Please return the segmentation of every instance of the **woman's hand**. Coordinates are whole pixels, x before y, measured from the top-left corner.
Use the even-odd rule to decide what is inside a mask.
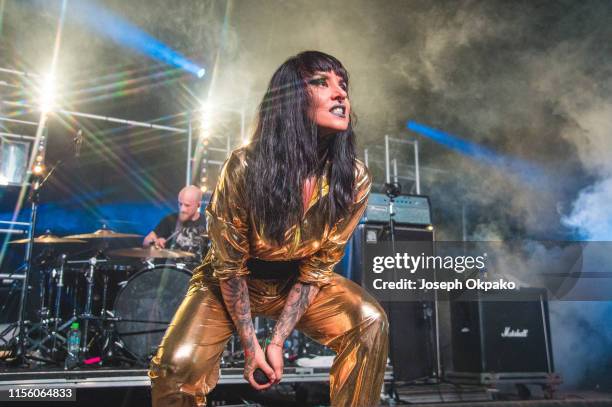
[[[283,357],[283,350],[282,346],[276,343],[270,342],[266,348],[266,358],[269,364],[274,371],[275,377],[276,379],[273,384],[278,384],[281,380],[283,373],[284,362]]]
[[[245,362],[243,376],[255,390],[263,390],[268,388],[277,382],[276,380],[275,372],[272,368],[266,361],[266,357],[260,346],[257,342],[254,342],[253,346],[251,347],[252,351],[245,350]],[[255,371],[258,368],[262,369],[265,374],[268,378],[268,383],[260,385],[255,380],[253,376]]]

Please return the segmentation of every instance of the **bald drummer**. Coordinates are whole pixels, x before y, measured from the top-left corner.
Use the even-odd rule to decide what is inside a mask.
[[[144,239],[143,246],[147,247],[151,245],[161,248],[177,249],[192,252],[197,256],[193,261],[200,262],[207,244],[206,233],[206,223],[205,218],[200,212],[202,197],[202,191],[196,186],[191,185],[184,188],[179,192],[178,199],[179,211],[168,215],[161,220],[154,230],[149,233]]]

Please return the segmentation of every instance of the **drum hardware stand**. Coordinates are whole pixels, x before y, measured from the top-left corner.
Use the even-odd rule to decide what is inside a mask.
[[[59,301],[62,292],[57,287],[55,291],[56,298],[53,302],[53,296],[54,292],[53,287],[55,280],[60,277],[59,284],[61,284],[61,278],[63,271],[63,264],[61,264],[59,274],[57,265],[53,264],[56,258],[52,249],[45,249],[37,258],[38,268],[41,272],[40,287],[40,305],[38,313],[39,322],[32,324],[28,333],[29,344],[27,351],[31,354],[37,351],[46,357],[36,356],[35,360],[41,362],[51,364],[57,364],[55,354],[57,350],[56,345],[56,334],[57,326],[61,318],[59,314]],[[50,339],[54,339],[50,349],[46,344]],[[50,234],[50,231],[46,231],[45,234]],[[34,331],[37,339],[34,339]],[[62,255],[64,259],[66,255]]]
[[[64,282],[63,278],[64,274],[64,269],[66,262],[66,254],[62,254],[60,257],[60,263],[59,267],[55,268],[55,266],[51,272],[51,279],[56,281],[56,289],[53,310],[53,318],[43,321],[47,335],[39,342],[38,347],[43,349],[51,354],[51,363],[58,363],[56,359],[57,352],[59,352],[57,340],[59,339],[62,344],[66,344],[66,337],[62,336],[60,333],[70,326],[76,319],[74,316],[68,321],[60,326],[61,316],[61,300],[63,293]],[[47,341],[53,339],[51,349],[46,348],[44,345]],[[51,302],[51,290],[49,290],[49,305]],[[53,326],[50,331],[49,327],[50,322]],[[75,309],[73,309],[73,314],[75,313]]]
[[[144,366],[147,366],[147,362],[131,352],[124,345],[122,340],[117,334],[115,322],[120,321],[121,318],[116,317],[109,311],[106,312],[112,316],[110,318],[105,316],[104,321],[109,322],[104,328],[102,338],[102,348],[101,352],[103,365],[116,361],[131,364],[138,363]],[[129,359],[119,354],[123,353],[129,357]]]
[[[117,335],[115,327],[115,323],[122,320],[121,318],[115,317],[112,311],[106,309],[108,294],[108,276],[105,272],[103,275],[103,291],[101,311],[99,316],[95,316],[92,309],[96,267],[109,261],[105,259],[104,250],[100,250],[96,256],[86,261],[69,261],[68,263],[81,264],[86,262],[89,266],[86,274],[87,294],[84,312],[80,315],[74,317],[64,325],[68,328],[72,322],[78,320],[82,320],[82,336],[81,361],[90,347],[89,340],[89,321],[92,320],[96,322],[96,327],[97,335],[101,344],[101,362],[106,363],[114,361],[118,361],[133,364],[135,361],[143,363],[138,357],[125,348],[121,340]],[[131,358],[131,360],[119,355],[122,352]],[[167,321],[163,323],[167,326]]]
[[[38,316],[40,320],[44,323],[49,318],[50,314],[50,310],[47,305],[50,305],[51,291],[47,286],[48,284],[48,278],[41,278],[39,284],[39,292],[40,306],[38,312]],[[38,269],[42,271],[49,267],[49,265],[54,256],[54,249],[45,248],[41,254],[37,257],[37,263]],[[47,293],[49,296],[49,301],[45,301],[45,296]],[[46,231],[47,234],[50,234],[50,231]]]
[[[57,349],[56,346],[56,341],[58,329],[58,324],[60,320],[61,316],[60,309],[61,311],[61,299],[63,292],[64,283],[63,281],[64,269],[66,262],[66,254],[61,254],[61,262],[58,273],[56,287],[57,287],[56,294],[54,310],[55,311],[54,320],[53,338],[52,355],[54,355]]]
[[[100,262],[105,262],[105,260],[99,260],[94,257],[86,261],[66,261],[66,255],[62,253],[60,266],[57,272],[57,290],[55,299],[53,325],[53,330],[40,342],[43,343],[52,338],[53,344],[50,351],[53,358],[60,349],[57,343],[58,339],[62,347],[67,343],[67,334],[62,335],[65,331],[69,330],[72,323],[81,320],[83,321],[82,342],[81,352],[83,356],[88,348],[88,320],[97,318],[91,314],[91,307],[93,299],[93,288],[94,280],[93,280],[96,264]],[[66,264],[82,264],[88,263],[89,267],[86,273],[87,289],[87,296],[84,313],[77,316],[77,305],[75,300],[73,303],[72,317],[60,325],[61,317],[61,300],[64,284],[64,273]]]
[[[57,364],[57,352],[67,343],[67,336],[66,332],[75,321],[82,320],[87,321],[90,319],[99,319],[86,311],[84,315],[77,315],[77,305],[75,300],[74,302],[72,316],[69,320],[59,325],[62,320],[61,315],[61,300],[64,283],[63,279],[64,275],[64,268],[67,263],[72,264],[81,264],[85,261],[66,261],[66,255],[62,253],[60,266],[58,267],[59,271],[54,268],[52,277],[57,279],[56,288],[57,286],[54,308],[54,318],[43,320],[40,325],[43,326],[47,335],[32,348],[37,349],[41,349],[46,352],[51,354],[51,360],[39,359],[40,361]],[[102,263],[107,260],[93,259],[84,262],[90,264],[88,272],[88,277],[91,270],[91,266],[94,266],[98,263]],[[51,349],[47,348],[44,344],[50,339],[54,339]],[[83,350],[88,348],[87,342],[87,338],[85,338]],[[49,323],[53,323],[53,330],[49,331]],[[58,346],[58,340],[62,344]]]
[[[69,261],[64,263],[73,264],[89,264],[85,275],[87,291],[85,305],[83,312],[77,316],[76,309],[76,303],[73,309],[73,316],[58,328],[54,334],[57,337],[65,344],[68,338],[58,333],[70,328],[73,322],[82,321],[81,331],[82,335],[80,350],[81,354],[79,358],[80,363],[84,362],[86,355],[90,348],[90,341],[98,340],[101,345],[101,353],[100,362],[104,363],[110,360],[116,360],[133,364],[134,360],[125,358],[119,355],[118,349],[137,360],[128,350],[124,348],[120,341],[116,336],[114,322],[119,321],[106,307],[108,292],[108,274],[103,275],[104,282],[102,303],[100,315],[93,315],[93,296],[97,267],[108,260],[97,256],[104,257],[102,250],[93,257],[86,261]],[[90,338],[90,320],[96,322],[95,331],[94,336]],[[56,305],[56,312],[60,311]]]
[[[30,359],[34,360],[38,358],[27,355],[27,328],[31,322],[25,319],[26,307],[28,295],[30,274],[32,270],[33,260],[32,258],[38,209],[41,189],[49,178],[62,162],[61,160],[55,164],[44,178],[38,175],[34,175],[32,179],[29,197],[31,204],[30,220],[28,230],[29,241],[26,247],[26,252],[24,260],[24,275],[20,297],[17,327],[18,331],[15,344],[15,355],[14,364],[19,366],[26,365],[26,360]]]
[[[163,326],[164,327],[158,330],[154,329],[145,331],[137,332],[138,334],[155,332],[160,331],[165,331],[169,323],[168,321],[147,320],[137,319],[129,319],[114,316],[112,312],[107,310],[106,313],[112,316],[110,317],[101,318],[101,320],[111,322],[107,328],[103,331],[102,348],[103,361],[111,361],[115,360],[132,364],[135,362],[143,366],[148,366],[147,360],[135,354],[125,347],[123,340],[119,336],[116,329],[116,322],[130,322],[156,324]],[[118,355],[118,351],[122,352],[130,358],[126,358]]]
[[[108,282],[109,278],[107,272],[103,272],[103,289],[102,304],[100,313],[100,317],[101,317],[103,321],[106,317],[107,312],[106,307],[108,291]]]
[[[94,281],[95,267],[97,263],[96,257],[89,258],[89,268],[86,273],[87,291],[84,313],[78,317],[83,320],[82,333],[82,337],[81,341],[82,345],[81,350],[81,354],[83,355],[87,352],[88,344],[88,336],[89,320],[93,317],[92,313],[93,291]]]
[[[40,195],[39,191],[42,185],[40,177],[34,176],[29,196],[31,204],[30,224],[28,230],[28,235],[30,239],[26,247],[26,251],[24,265],[24,278],[21,290],[17,326],[18,331],[17,336],[15,354],[16,355],[15,364],[20,365],[25,365],[27,360],[26,349],[26,339],[27,335],[26,328],[31,322],[25,320],[26,305],[27,301],[29,286],[29,279],[32,266],[32,255],[34,243],[34,234],[37,217],[38,203]]]
[[[89,261],[89,268],[86,274],[87,290],[87,294],[84,313],[78,316],[83,322],[81,356],[83,357],[89,349],[89,320],[95,320],[98,324],[102,323],[102,328],[98,325],[98,335],[101,330],[103,335],[106,335],[107,331],[104,326],[104,322],[113,319],[106,316],[106,304],[108,284],[108,276],[104,274],[103,302],[101,311],[99,316],[94,316],[92,308],[93,300],[93,291],[95,283],[94,276],[95,278],[96,264],[108,261],[104,259],[99,259],[96,257],[92,257]],[[102,250],[96,255],[103,255],[104,250]]]

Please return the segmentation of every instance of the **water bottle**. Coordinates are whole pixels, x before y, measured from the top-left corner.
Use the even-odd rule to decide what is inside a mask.
[[[67,356],[65,360],[65,370],[73,368],[78,364],[79,359],[79,355],[81,335],[78,321],[71,324],[69,333],[67,339]]]

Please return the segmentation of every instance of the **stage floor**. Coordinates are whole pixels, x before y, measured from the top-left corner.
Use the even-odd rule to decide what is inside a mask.
[[[111,368],[77,369],[67,371],[59,368],[55,369],[15,369],[7,368],[0,371],[0,391],[17,386],[58,387],[90,388],[97,387],[129,387],[150,386],[150,382],[145,369],[127,369]],[[329,368],[286,367],[284,370],[283,383],[329,382]],[[244,384],[243,368],[221,368],[220,373],[219,385],[230,384]],[[388,370],[386,374],[386,380],[391,380],[392,371]]]
[[[94,407],[114,405],[119,406],[150,406],[150,382],[144,369],[97,368],[70,370],[44,368],[20,369],[3,367],[0,371],[0,391],[18,388],[76,388],[77,401],[61,403],[67,405]],[[504,393],[504,389],[472,385],[461,385],[449,383],[423,383],[398,387],[398,394],[403,403],[416,406],[431,407],[446,405],[457,407],[563,407],[575,406],[596,407],[612,407],[612,395],[601,393],[556,393],[553,400],[544,399],[542,394],[534,391],[530,400],[519,400],[515,394]],[[264,392],[254,392],[244,381],[241,368],[222,368],[218,385],[210,397],[217,405],[232,406],[260,406],[265,407],[288,406],[328,406],[329,368],[286,367],[282,383],[274,389]],[[50,402],[34,402],[28,405],[39,407],[58,405]],[[387,387],[392,379],[392,371],[389,367],[385,376]],[[8,403],[0,402],[1,406],[17,405],[24,406],[23,402]],[[382,399],[381,405],[394,405],[394,401]]]

